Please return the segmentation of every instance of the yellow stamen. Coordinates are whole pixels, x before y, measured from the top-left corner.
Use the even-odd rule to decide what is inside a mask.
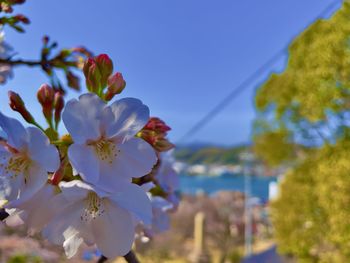
[[[96,153],[100,159],[101,161],[105,161],[111,164],[115,159],[120,151],[121,150],[117,150],[116,146],[113,142],[102,137],[97,141],[87,144],[93,146]]]
[[[105,212],[103,204],[103,200],[97,196],[98,195],[94,192],[90,191],[86,199],[86,206],[81,216],[81,220],[84,221],[89,221],[92,219],[94,219],[100,216]]]
[[[3,157],[2,163],[0,163],[0,168],[3,168],[4,173],[12,178],[16,177],[20,174],[21,174],[25,173],[28,169],[30,165],[31,161],[28,157],[22,154],[13,154],[9,159],[7,162],[3,162],[6,161],[6,157]]]

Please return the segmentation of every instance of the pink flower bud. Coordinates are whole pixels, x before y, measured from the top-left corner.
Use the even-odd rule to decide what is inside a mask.
[[[60,92],[56,92],[55,94],[54,101],[54,110],[55,108],[54,116],[56,125],[58,124],[61,119],[61,113],[64,107],[64,100],[63,96]]]
[[[101,86],[102,88],[106,87],[108,78],[113,72],[113,63],[112,61],[107,54],[103,54],[96,56],[94,59],[98,67],[101,74]]]
[[[108,89],[106,94],[105,95],[105,99],[108,101],[112,99],[116,94],[120,94],[122,92],[126,85],[126,83],[121,73],[118,72],[108,78]]]
[[[46,119],[50,122],[51,122],[52,118],[52,112],[54,105],[54,101],[55,93],[54,89],[47,84],[43,84],[39,89],[37,93],[37,98],[40,103],[41,104],[43,109],[43,113]]]
[[[71,51],[77,53],[79,53],[88,57],[94,56],[93,55],[91,51],[90,51],[86,48],[82,46],[77,46],[79,47],[75,47],[71,48]]]
[[[66,75],[67,80],[68,84],[68,86],[78,91],[80,90],[80,79],[70,71],[68,71]]]
[[[101,86],[101,74],[97,65],[94,59],[92,58],[88,58],[85,63],[83,69],[84,74],[86,79],[86,84],[89,91],[97,93],[99,90]]]
[[[31,114],[30,114],[26,108],[24,103],[20,96],[16,93],[12,91],[10,91],[9,90],[8,95],[10,102],[9,104],[12,110],[19,112],[25,120],[29,123],[34,123],[35,121]]]
[[[15,15],[14,18],[15,19],[18,21],[20,21],[25,24],[29,24],[30,22],[30,20],[25,16],[21,14],[17,14],[19,15]]]

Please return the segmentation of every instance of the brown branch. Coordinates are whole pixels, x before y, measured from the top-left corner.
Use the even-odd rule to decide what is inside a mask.
[[[44,61],[22,60],[22,59],[15,60],[5,59],[0,59],[0,63],[2,64],[15,65],[19,65],[36,66],[41,66],[45,63],[48,63]]]
[[[72,67],[77,67],[77,61],[61,60],[56,57],[48,60],[43,59],[41,60],[27,60],[19,59],[15,60],[7,59],[1,59],[0,57],[0,64],[5,64],[13,66],[18,66],[22,65],[32,67],[39,66],[43,68],[49,67],[56,68],[62,68],[63,66]]]

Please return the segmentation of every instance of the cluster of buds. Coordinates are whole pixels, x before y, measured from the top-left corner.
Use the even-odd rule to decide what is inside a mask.
[[[61,119],[61,114],[64,107],[64,99],[62,93],[59,91],[55,91],[52,87],[47,84],[43,84],[39,89],[37,93],[37,98],[42,107],[42,111],[45,118],[51,129],[55,127],[57,130],[57,127]],[[53,125],[53,120],[54,118],[55,126],[53,126]]]
[[[56,55],[52,55],[54,49],[58,46],[57,42],[51,42],[48,36],[43,36],[43,46],[41,50],[41,65],[42,69],[49,77],[51,81],[51,85],[57,90],[64,92],[63,86],[55,74],[55,69],[59,69],[63,71],[66,77],[68,87],[78,91],[80,90],[80,80],[78,76],[72,71],[75,69],[82,69],[84,62],[87,58],[92,56],[92,53],[84,47],[75,47],[68,49],[61,49]]]
[[[14,11],[13,10],[12,6],[15,5],[22,4],[26,1],[24,0],[1,0],[0,3],[0,12],[10,13]]]
[[[52,139],[56,139],[57,136],[54,136],[53,131],[57,131],[58,125],[61,119],[62,111],[64,107],[64,100],[63,95],[60,91],[55,91],[52,87],[47,84],[43,84],[39,89],[37,93],[37,98],[42,107],[42,111],[45,118],[49,126],[50,134],[47,135]],[[12,91],[8,91],[9,100],[9,104],[11,109],[19,113],[23,118],[27,122],[36,126],[42,130],[44,129],[36,122],[33,116],[28,110],[25,105],[25,104],[20,95]]]
[[[83,70],[86,80],[86,85],[89,91],[93,92],[100,95],[100,97],[107,101],[112,100],[115,95],[119,94],[125,89],[126,83],[121,73],[117,72],[113,75],[113,64],[109,57],[105,54],[101,54],[101,55],[88,59],[84,66]],[[103,91],[107,88],[106,92]]]
[[[139,133],[138,135],[141,139],[142,138],[152,145],[158,152],[163,152],[168,151],[174,148],[174,144],[171,143],[167,138],[167,132],[171,130],[169,126],[165,124],[165,122],[160,119],[156,117],[152,117]]]
[[[20,32],[24,32],[24,28],[20,25],[24,24],[28,24],[30,23],[29,19],[25,16],[21,14],[16,14],[18,15],[10,16],[6,17],[4,16],[0,18],[0,25],[8,25],[13,28],[17,31]],[[12,6],[14,5],[21,4],[25,2],[25,0],[1,0],[0,3],[0,12],[10,13],[14,12]]]

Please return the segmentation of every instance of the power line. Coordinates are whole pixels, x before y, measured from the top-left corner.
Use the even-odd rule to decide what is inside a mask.
[[[202,118],[196,123],[180,138],[179,142],[183,141],[187,138],[196,133],[210,121],[229,104],[232,100],[238,96],[247,88],[259,77],[272,66],[287,52],[289,44],[286,45],[286,46],[277,52],[261,66],[250,75],[230,93],[223,99],[211,110]],[[322,18],[326,15],[333,11],[335,7],[339,4],[339,0],[336,0],[331,3],[314,18],[313,21],[317,19]]]

